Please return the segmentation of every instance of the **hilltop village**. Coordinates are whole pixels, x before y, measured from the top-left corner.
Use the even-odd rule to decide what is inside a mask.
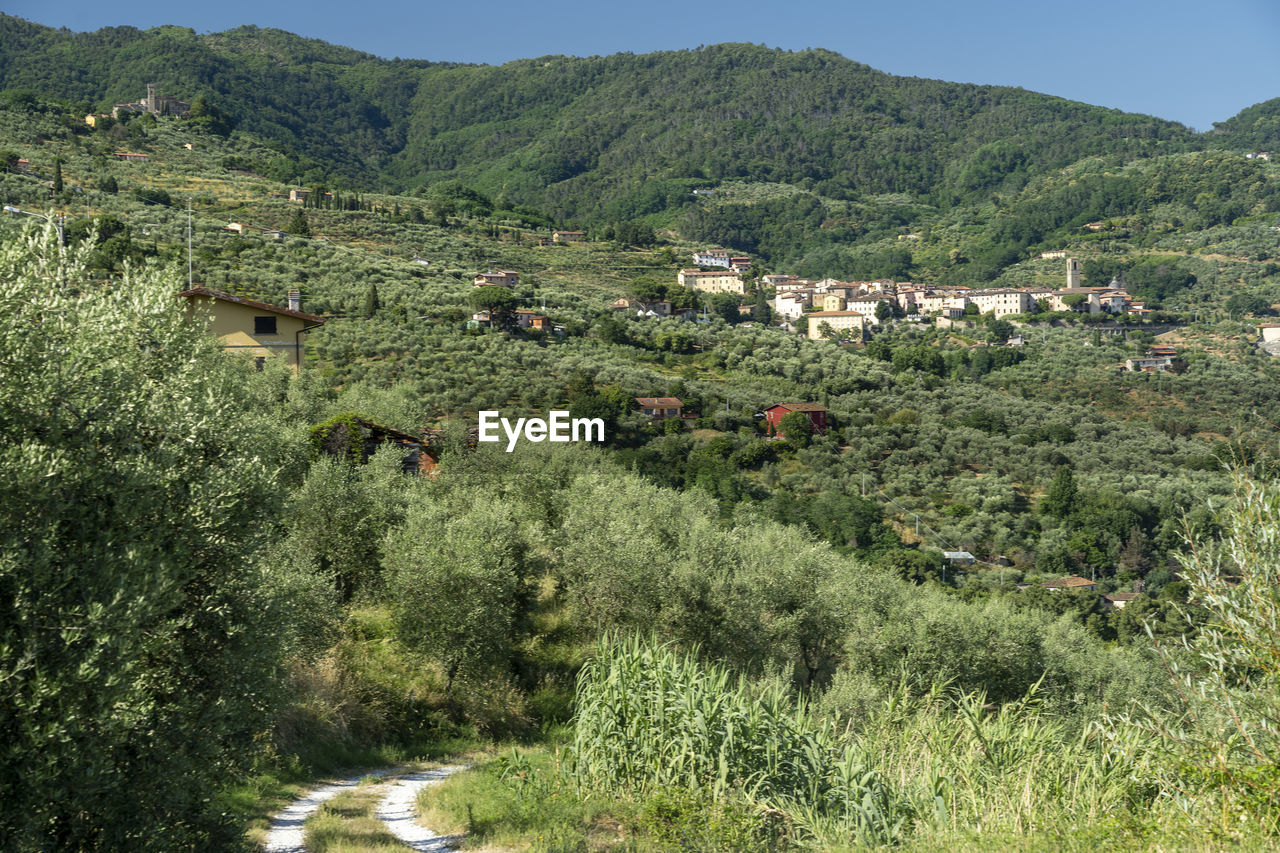
[[[678,270],[675,286],[687,295],[703,294],[703,299],[687,298],[680,303],[646,294],[620,297],[608,307],[620,316],[657,319],[669,317],[689,321],[705,320],[709,309],[727,310],[739,324],[774,326],[815,340],[828,340],[846,344],[867,342],[874,329],[892,321],[963,329],[978,321],[1004,321],[1020,326],[1026,322],[1049,323],[1071,319],[1094,323],[1111,321],[1112,327],[1151,328],[1154,311],[1128,293],[1124,282],[1115,278],[1106,286],[1084,286],[1081,261],[1059,250],[1042,253],[1041,260],[1065,260],[1064,286],[1009,288],[940,287],[888,279],[849,281],[826,278],[816,281],[789,274],[762,273],[754,278],[757,267],[750,256],[710,248],[692,253],[695,266]],[[513,301],[504,312],[487,309],[472,314],[472,327],[490,327],[505,314],[520,328],[564,334],[566,328],[539,311],[514,307]],[[1175,348],[1160,346],[1150,348],[1143,357],[1125,359],[1123,370],[1156,373],[1177,368]],[[520,282],[517,270],[491,270],[474,275],[473,286],[515,288]],[[551,237],[537,238],[540,246],[587,241],[585,232],[554,231]],[[1008,346],[1022,346],[1025,339],[1021,334],[1006,334],[1002,342]],[[1268,341],[1275,337],[1273,324],[1259,327],[1259,334]],[[1168,331],[1168,324],[1155,327],[1159,332]]]

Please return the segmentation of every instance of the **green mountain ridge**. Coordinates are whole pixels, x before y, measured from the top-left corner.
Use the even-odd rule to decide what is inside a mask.
[[[299,159],[299,177],[309,171],[402,190],[444,179],[461,179],[504,202],[537,206],[560,221],[586,224],[670,214],[691,203],[689,187],[733,180],[783,182],[840,200],[898,191],[948,204],[977,199],[1090,156],[1119,153],[1132,158],[1164,151],[1230,146],[1252,138],[1233,118],[1212,135],[1197,135],[1178,123],[1074,102],[1017,88],[975,85],[889,75],[825,50],[790,52],[751,45],[727,44],[673,52],[581,58],[551,56],[487,66],[383,58],[277,30],[244,27],[204,36],[182,27],[114,28],[75,34],[0,15],[0,86],[82,102],[88,110],[139,97],[148,81],[184,99],[209,97],[241,129],[259,134]]]

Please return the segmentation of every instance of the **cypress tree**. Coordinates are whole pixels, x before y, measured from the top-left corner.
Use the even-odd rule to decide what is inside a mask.
[[[52,184],[52,191],[54,195],[58,195],[62,193],[64,188],[60,157],[55,157],[54,162],[54,172]]]
[[[296,210],[286,229],[290,234],[306,237],[311,237],[311,232],[307,217],[302,210]]]
[[[1051,484],[1046,494],[1040,503],[1040,511],[1044,514],[1059,517],[1065,517],[1071,513],[1077,502],[1078,492],[1071,469],[1064,465],[1058,468]]]
[[[371,318],[376,314],[380,307],[380,303],[376,288],[376,284],[371,283],[366,292],[364,305],[364,309],[366,317]]]
[[[754,319],[763,325],[772,325],[773,317],[773,313],[768,303],[768,301],[762,288],[757,288],[756,301],[754,311]]]

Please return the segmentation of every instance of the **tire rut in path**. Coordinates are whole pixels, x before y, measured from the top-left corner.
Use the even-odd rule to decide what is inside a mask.
[[[415,822],[417,793],[426,786],[438,783],[453,773],[465,769],[466,764],[407,774],[396,781],[376,810],[377,817],[386,823],[389,831],[412,849],[434,853],[455,848],[464,836],[439,836]],[[371,777],[383,778],[395,775],[397,771],[392,768],[364,773],[315,788],[298,798],[272,818],[263,845],[264,853],[305,853],[305,823],[324,802],[357,787],[362,780]]]
[[[376,810],[376,815],[399,840],[414,850],[425,853],[456,849],[465,835],[439,835],[416,821],[418,793],[425,787],[439,783],[453,773],[467,768],[462,764],[408,775],[395,780],[386,796]]]

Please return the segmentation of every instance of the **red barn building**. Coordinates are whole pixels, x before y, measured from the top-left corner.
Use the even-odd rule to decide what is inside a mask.
[[[806,416],[810,421],[814,434],[819,434],[827,431],[827,408],[815,403],[779,403],[764,410],[765,419],[772,428],[775,434],[780,436],[785,437],[780,430],[780,424],[783,417],[792,412],[798,412]]]

